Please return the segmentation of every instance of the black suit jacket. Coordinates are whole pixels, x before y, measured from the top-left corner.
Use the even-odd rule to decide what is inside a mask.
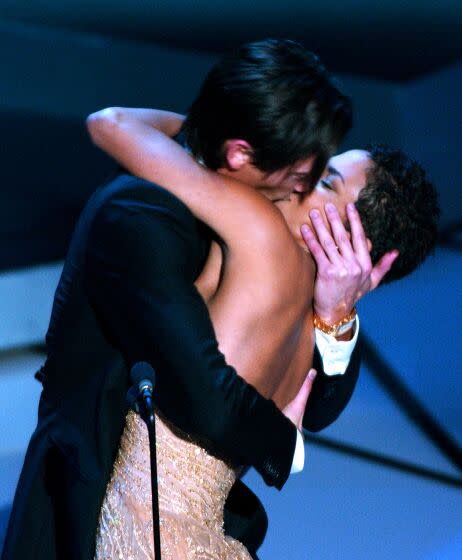
[[[263,398],[228,366],[219,351],[206,306],[192,284],[204,265],[210,242],[210,235],[181,202],[166,191],[148,182],[126,175],[97,190],[87,205],[77,225],[56,293],[47,339],[48,356],[42,372],[43,390],[40,401],[37,427],[30,441],[16,494],[3,554],[4,560],[53,559],[93,559],[99,512],[118,446],[127,410],[126,393],[129,387],[128,369],[138,360],[154,364],[157,373],[156,406],[178,427],[194,435],[210,449],[236,463],[254,466],[268,484],[281,488],[288,476],[295,446],[296,430],[271,401]],[[313,398],[306,416],[308,427],[317,430],[331,422],[345,406],[354,387],[358,371],[354,370],[339,380],[329,380],[321,373],[316,381]],[[254,550],[265,531],[265,518],[258,504],[240,482],[231,494],[227,519],[230,531]]]

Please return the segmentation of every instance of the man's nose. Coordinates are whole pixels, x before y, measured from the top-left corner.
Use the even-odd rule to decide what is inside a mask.
[[[304,183],[297,183],[294,188],[292,192],[303,193],[310,191],[311,190],[311,186]]]
[[[300,193],[311,193],[314,189],[315,185],[316,184],[310,181],[311,182],[301,182],[296,184],[293,190],[293,192]]]

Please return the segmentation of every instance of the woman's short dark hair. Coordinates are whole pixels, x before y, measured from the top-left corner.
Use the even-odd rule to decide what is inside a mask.
[[[401,278],[414,270],[433,251],[437,238],[437,223],[440,212],[435,188],[427,178],[425,172],[419,164],[407,156],[402,151],[381,146],[372,146],[367,148],[373,164],[367,173],[367,184],[360,192],[356,205],[367,236],[372,242],[371,260],[375,264],[385,252],[396,248],[400,254],[382,282],[384,283]]]
[[[183,127],[187,143],[195,156],[201,158],[208,167],[217,169],[225,165],[223,146],[227,139],[244,139],[253,147],[253,164],[262,171],[270,173],[293,164],[314,154],[318,155],[312,175],[320,175],[327,161],[351,126],[351,104],[349,99],[341,94],[328,73],[317,57],[298,43],[288,40],[269,39],[243,45],[238,50],[215,65],[206,78],[198,95],[191,107]]]

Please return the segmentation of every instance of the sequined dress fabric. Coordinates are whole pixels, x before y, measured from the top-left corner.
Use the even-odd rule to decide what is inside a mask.
[[[156,415],[156,439],[162,560],[194,559],[207,560],[251,560],[251,556],[241,543],[225,535],[223,527],[223,509],[226,498],[236,478],[236,471],[227,464],[209,453],[163,419]],[[96,544],[96,560],[151,560],[155,559],[153,544],[149,442],[146,426],[138,415],[130,411],[127,418],[112,476],[107,488],[100,514]]]

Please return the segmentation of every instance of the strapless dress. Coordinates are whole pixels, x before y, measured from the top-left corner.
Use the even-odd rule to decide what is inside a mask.
[[[237,470],[207,451],[164,419],[156,415],[156,439],[162,560],[193,560],[251,560],[251,556],[242,543],[224,534],[223,510],[227,496],[237,477]],[[113,471],[101,509],[97,531],[95,560],[154,560],[152,521],[151,486],[148,431],[145,424],[135,412],[129,411]]]

